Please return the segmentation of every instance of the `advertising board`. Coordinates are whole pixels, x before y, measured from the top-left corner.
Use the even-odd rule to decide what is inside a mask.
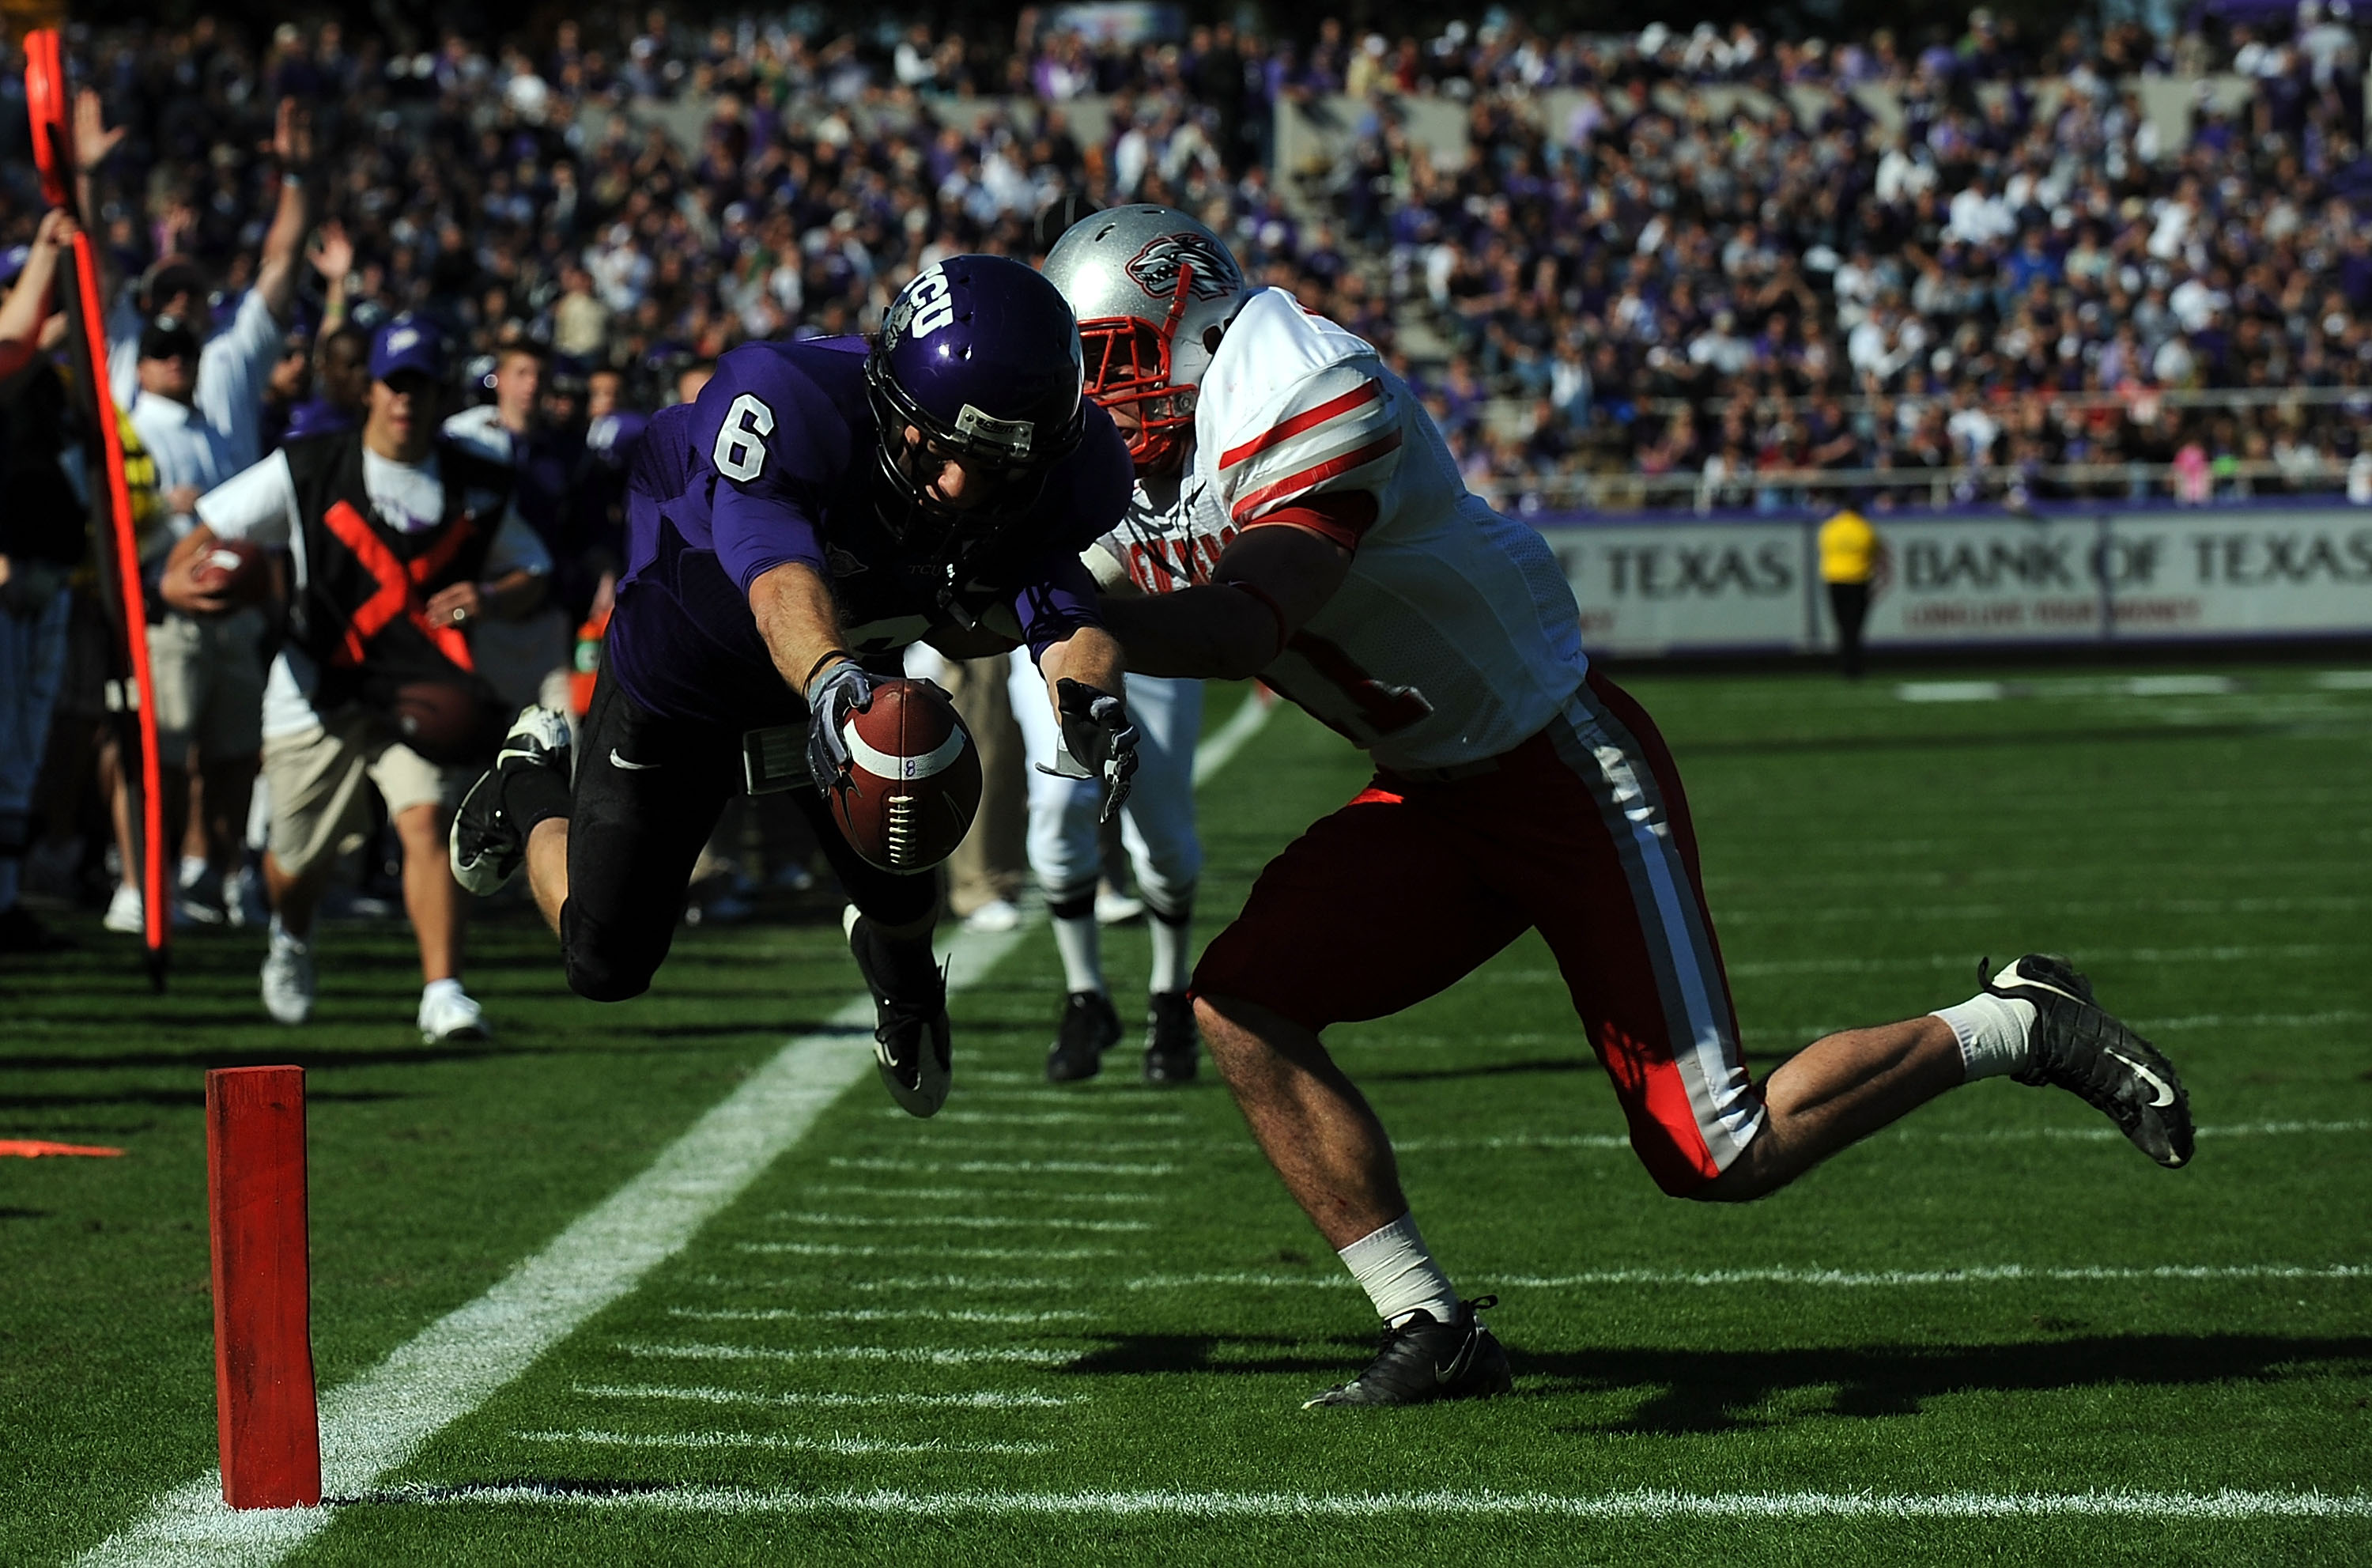
[[[1873,649],[2372,635],[2372,512],[2350,506],[2273,506],[2203,508],[2062,508],[2036,517],[1980,513],[1874,517],[1888,562],[1872,602],[1866,640]],[[1833,645],[1833,630],[1817,568],[1816,518],[1538,519],[1575,592],[1591,646],[1626,656],[1820,650]]]

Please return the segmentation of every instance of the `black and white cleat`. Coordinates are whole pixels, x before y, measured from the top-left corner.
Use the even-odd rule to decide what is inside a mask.
[[[1478,1311],[1496,1305],[1495,1295],[1461,1303],[1453,1320],[1444,1323],[1421,1308],[1398,1327],[1387,1329],[1376,1357],[1355,1379],[1320,1393],[1304,1403],[1303,1409],[1339,1406],[1400,1406],[1444,1400],[1489,1398],[1508,1392],[1513,1383],[1506,1349],[1476,1317]]]
[[[565,717],[541,705],[524,708],[507,732],[493,766],[471,785],[454,815],[448,836],[448,855],[453,877],[465,890],[483,897],[499,890],[517,872],[526,854],[526,839],[503,806],[505,785],[523,769],[539,768],[555,770],[564,786],[573,775],[573,749]]]
[[[2090,981],[2062,957],[2029,953],[1987,979],[1988,958],[1980,964],[1980,989],[1994,996],[2029,1002],[2037,1008],[2029,1065],[2013,1075],[2020,1084],[2058,1086],[2076,1094],[2110,1118],[2134,1145],[2166,1168],[2186,1166],[2193,1153],[2193,1131],[2186,1093],[2175,1067],[2161,1052],[2096,1002]]]

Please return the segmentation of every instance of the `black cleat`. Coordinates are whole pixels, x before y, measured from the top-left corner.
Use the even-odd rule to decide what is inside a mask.
[[[2175,1068],[2156,1048],[2096,1003],[2091,983],[2063,957],[2029,953],[1988,979],[1989,958],[1980,963],[1980,989],[1994,996],[2026,1001],[2037,1007],[2029,1065],[2013,1075],[2020,1084],[2064,1087],[2107,1115],[2138,1148],[2162,1166],[2174,1169],[2188,1163],[2193,1152],[2193,1131],[2185,1091]]]
[[[877,1011],[876,1051],[878,1071],[895,1102],[911,1115],[927,1119],[944,1106],[951,1087],[951,1026],[946,1005],[945,971],[937,971],[936,986],[930,995],[891,999],[865,960],[864,947],[852,942],[852,948],[874,997]],[[846,925],[853,937],[855,921],[851,917]]]
[[[1101,992],[1081,991],[1067,994],[1056,1039],[1049,1051],[1045,1071],[1048,1081],[1057,1083],[1082,1080],[1099,1074],[1102,1053],[1121,1039],[1122,1031],[1110,998]]]
[[[1455,1399],[1483,1399],[1508,1392],[1513,1383],[1506,1351],[1486,1327],[1476,1320],[1476,1312],[1496,1306],[1496,1296],[1487,1295],[1459,1305],[1455,1320],[1444,1324],[1421,1308],[1399,1327],[1387,1329],[1376,1358],[1356,1378],[1305,1400],[1303,1409],[1343,1405],[1405,1405]]]
[[[503,888],[517,872],[526,854],[526,838],[504,807],[504,790],[508,780],[526,768],[546,768],[557,771],[564,785],[569,784],[573,770],[573,751],[566,719],[554,710],[532,705],[523,709],[507,732],[493,766],[471,785],[454,815],[448,837],[448,857],[455,880],[472,895],[488,896]]]
[[[1142,1075],[1146,1083],[1164,1086],[1186,1084],[1196,1076],[1200,1038],[1188,992],[1154,993],[1149,998],[1147,1032]]]

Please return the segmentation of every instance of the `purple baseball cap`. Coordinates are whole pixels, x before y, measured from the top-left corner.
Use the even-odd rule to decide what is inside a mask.
[[[374,333],[367,365],[373,380],[385,381],[403,372],[417,372],[442,383],[446,371],[444,337],[432,321],[407,314],[388,321]]]

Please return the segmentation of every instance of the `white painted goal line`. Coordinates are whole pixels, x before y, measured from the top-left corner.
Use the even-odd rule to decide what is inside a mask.
[[[1574,1520],[1716,1520],[2101,1518],[2185,1521],[2372,1518],[2372,1494],[2295,1491],[2150,1492],[2121,1489],[2060,1493],[1994,1492],[1695,1493],[1651,1488],[1578,1496],[1541,1492],[1442,1491],[1350,1493],[1160,1490],[1097,1492],[922,1492],[901,1489],[820,1492],[692,1486],[602,1492],[528,1484],[440,1487],[415,1484],[384,1489],[355,1499],[359,1504],[423,1506],[533,1506],[704,1516],[849,1513],[899,1516],[1005,1516],[1118,1517],[1334,1519],[1401,1516],[1471,1517],[1529,1516]]]
[[[472,1411],[600,1310],[634,1289],[806,1133],[826,1108],[867,1073],[873,1055],[857,1045],[875,1019],[869,995],[853,998],[822,1028],[793,1040],[663,1150],[651,1165],[477,1298],[427,1327],[371,1370],[321,1397],[320,1422],[325,1493],[355,1496],[409,1461],[433,1434]],[[83,1566],[203,1563],[216,1568],[274,1563],[328,1525],[327,1508],[232,1511],[222,1500],[219,1470],[154,1497],[142,1516],[76,1560]],[[946,948],[951,994],[975,984],[1033,928],[1028,923],[1006,933],[951,930]],[[1275,705],[1256,689],[1199,749],[1194,774],[1198,785],[1222,769],[1261,728]]]

